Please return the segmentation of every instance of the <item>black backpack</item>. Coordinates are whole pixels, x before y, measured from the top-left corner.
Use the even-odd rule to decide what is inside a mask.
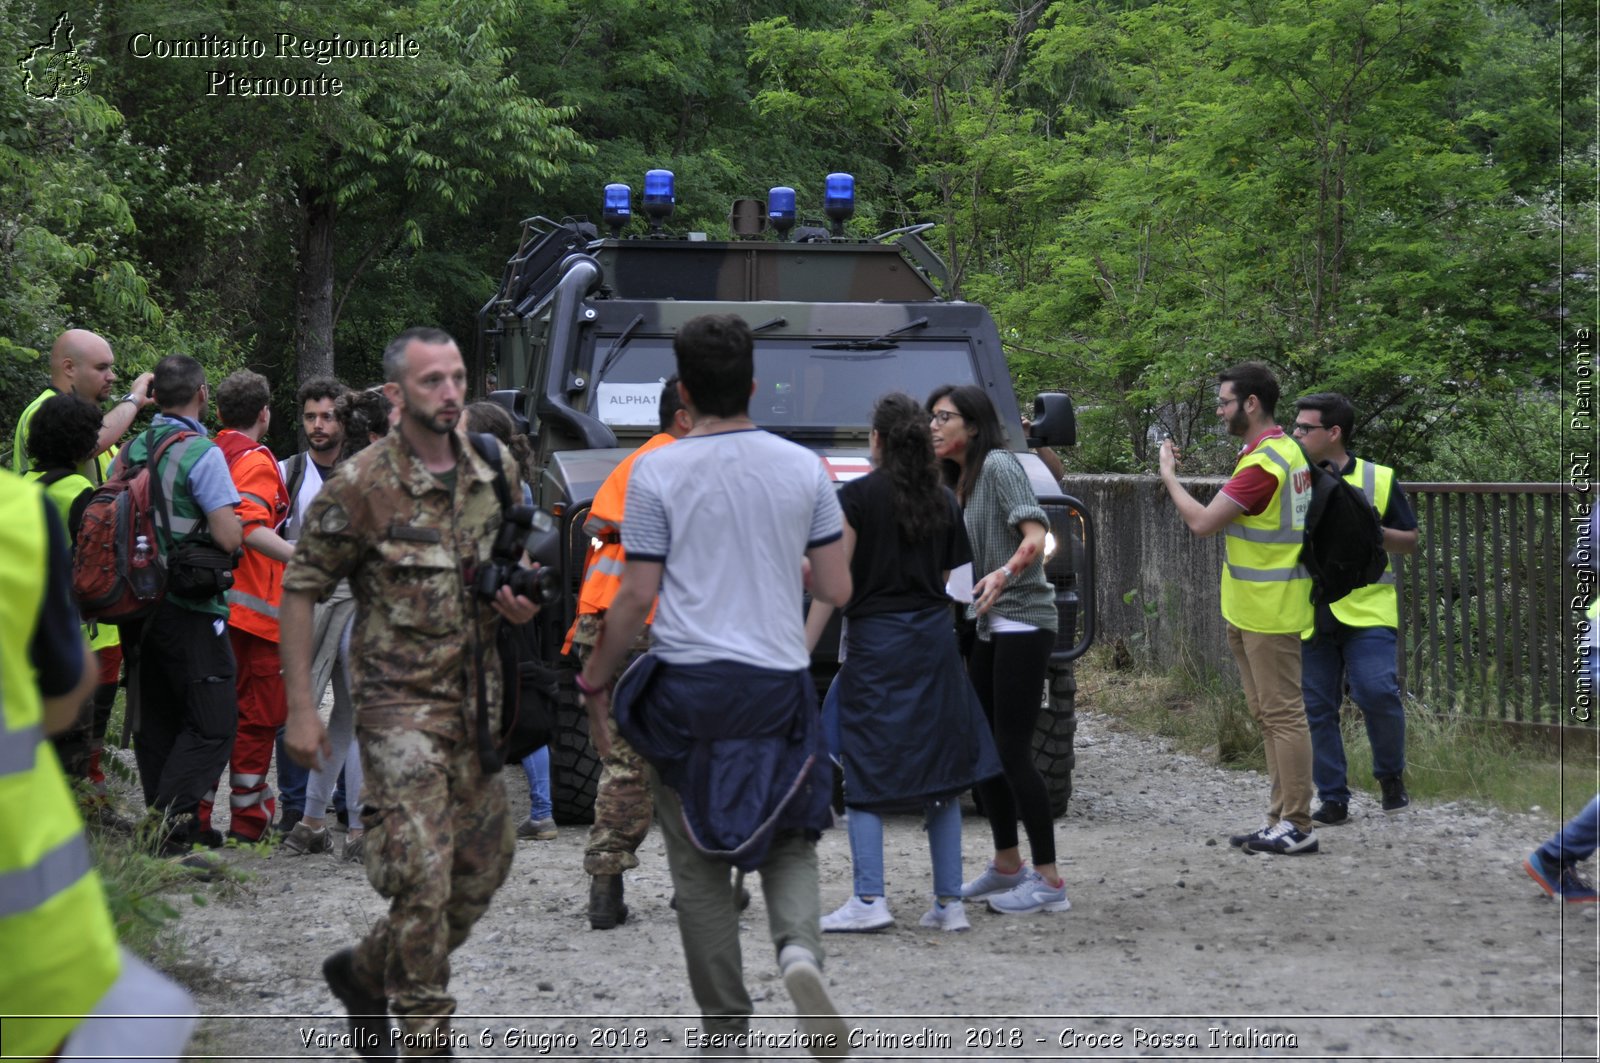
[[[1312,479],[1312,501],[1306,517],[1301,563],[1309,570],[1313,583],[1311,600],[1314,605],[1325,605],[1338,601],[1357,589],[1377,582],[1383,574],[1388,559],[1382,545],[1382,531],[1379,515],[1362,491],[1331,470],[1313,461],[1307,453]]]
[[[538,619],[517,626],[503,620],[497,626],[497,643],[502,673],[503,706],[499,736],[489,734],[487,705],[482,699],[482,667],[478,668],[480,683],[478,734],[480,763],[487,775],[498,772],[503,764],[516,762],[549,743],[554,729],[554,706],[559,697],[559,674],[541,664],[536,631]],[[502,510],[509,510],[512,502],[497,440],[485,433],[468,433],[472,446],[490,465],[495,475],[494,488]]]

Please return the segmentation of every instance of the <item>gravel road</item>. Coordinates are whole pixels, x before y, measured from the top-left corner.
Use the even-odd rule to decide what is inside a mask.
[[[953,935],[919,928],[930,872],[918,821],[893,817],[886,826],[886,862],[896,927],[872,935],[829,935],[826,971],[835,1001],[854,1025],[862,1058],[1229,1058],[1595,1059],[1598,927],[1593,906],[1563,906],[1547,900],[1520,868],[1521,858],[1554,827],[1549,815],[1513,815],[1457,803],[1418,807],[1393,817],[1358,799],[1352,824],[1322,830],[1320,855],[1288,858],[1243,855],[1227,846],[1226,834],[1256,826],[1267,801],[1264,776],[1221,769],[1083,711],[1075,797],[1057,832],[1073,910],[1055,915],[1004,917],[973,909],[971,931]],[[696,1010],[686,986],[662,845],[653,832],[627,882],[630,921],[607,933],[588,929],[581,857],[585,830],[565,827],[556,842],[520,842],[509,880],[472,937],[455,955],[452,988],[459,1000],[457,1056],[505,1059],[620,1059],[695,1055]],[[319,972],[322,957],[359,937],[384,908],[359,867],[326,855],[269,859],[235,851],[227,857],[250,877],[242,886],[213,890],[202,907],[183,903],[184,977],[206,1013],[190,1052],[216,1058],[350,1057],[334,1043],[344,1024]],[[783,1042],[796,1028],[766,940],[763,902],[758,891],[743,923],[746,969],[766,1058],[806,1056]],[[824,911],[846,899],[850,885],[847,837],[837,828],[820,845]],[[970,815],[965,821],[965,865],[974,873],[989,853],[986,824]],[[506,773],[514,810],[527,810],[521,773]]]

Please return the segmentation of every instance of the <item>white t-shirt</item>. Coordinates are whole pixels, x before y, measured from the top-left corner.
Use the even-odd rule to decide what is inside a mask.
[[[818,455],[759,429],[687,437],[639,457],[630,476],[621,538],[629,559],[664,562],[664,573],[656,617],[651,629],[653,651],[667,662],[684,665],[729,660],[769,669],[802,670],[810,665],[804,638],[802,558],[806,551],[842,537],[842,517],[836,494]]]
[[[292,500],[291,513],[279,533],[290,543],[299,541],[302,518],[319,493],[324,481],[321,468],[307,451],[300,455],[304,464],[303,477],[296,497]],[[289,477],[291,457],[279,462],[280,472],[287,485]]]

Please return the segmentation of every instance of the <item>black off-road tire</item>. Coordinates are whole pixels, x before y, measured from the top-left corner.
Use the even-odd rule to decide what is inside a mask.
[[[593,823],[595,799],[602,766],[590,740],[587,713],[579,703],[572,671],[563,671],[555,710],[555,722],[550,749],[551,782],[553,814],[558,824],[568,825]]]
[[[1044,705],[1040,714],[1033,742],[1034,763],[1044,779],[1049,796],[1051,816],[1057,818],[1066,814],[1072,792],[1072,777],[1075,766],[1074,744],[1076,728],[1075,700],[1076,686],[1073,664],[1069,662],[1061,665],[1051,665],[1047,674]]]

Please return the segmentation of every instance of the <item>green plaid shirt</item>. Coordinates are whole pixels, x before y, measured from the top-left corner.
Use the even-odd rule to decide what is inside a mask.
[[[1023,539],[1018,525],[1031,519],[1049,528],[1048,516],[1039,504],[1019,460],[1009,451],[993,450],[987,456],[965,507],[965,522],[973,550],[974,582],[1009,562]],[[986,641],[990,636],[988,618],[994,615],[1049,631],[1058,630],[1058,619],[1052,589],[1045,578],[1042,553],[1017,575],[1011,578],[988,614],[977,616],[974,605],[967,606],[967,616],[978,619],[978,636]]]

